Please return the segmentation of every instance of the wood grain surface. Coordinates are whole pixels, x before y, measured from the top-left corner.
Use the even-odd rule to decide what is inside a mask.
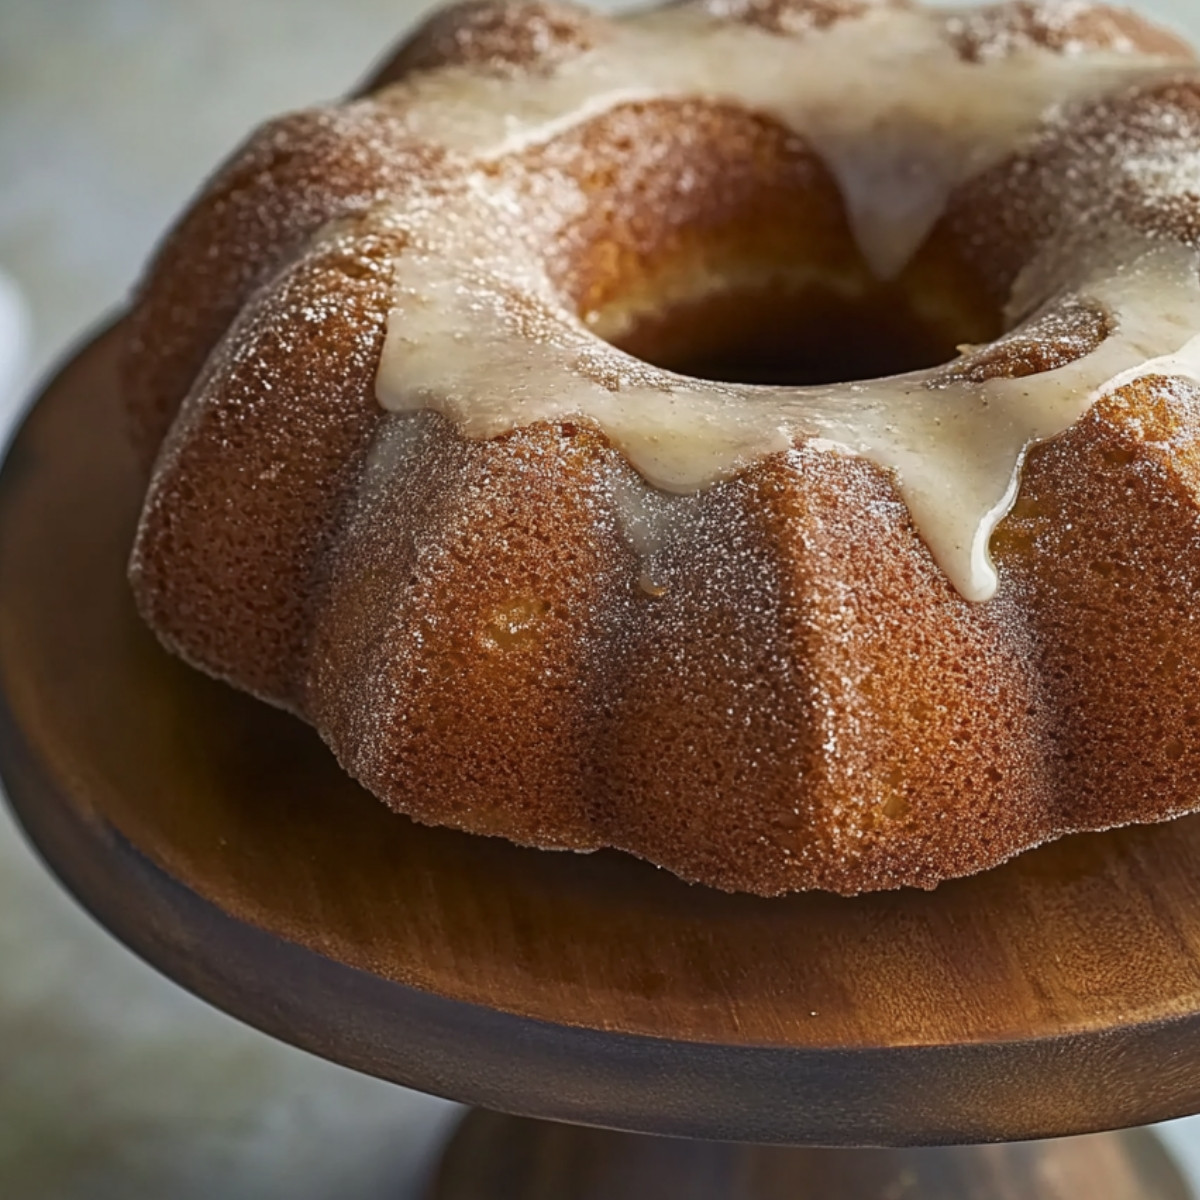
[[[693,1142],[553,1124],[476,1110],[467,1117],[452,1140],[430,1193],[430,1200],[660,1200],[685,1196],[689,1200],[956,1200],[1190,1200],[1193,1194],[1157,1140],[1146,1131],[989,1146],[898,1150],[815,1150]]]
[[[47,390],[11,449],[0,485],[0,766],[17,812],[49,863],[105,924],[166,973],[248,1022],[338,1061],[413,1086],[508,1111],[644,1131],[795,1144],[907,1144],[1025,1138],[1147,1122],[1200,1110],[1200,820],[1066,840],[995,871],[927,894],[907,892],[850,900],[819,894],[769,901],[705,891],[620,854],[558,855],[416,825],[387,811],[345,777],[308,728],[168,658],[134,616],[123,572],[141,486],[124,440],[111,332],[82,353]]]

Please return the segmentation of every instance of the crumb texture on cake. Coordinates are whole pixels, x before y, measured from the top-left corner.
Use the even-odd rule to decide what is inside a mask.
[[[417,819],[551,849],[627,849],[692,881],[761,894],[937,885],[1069,832],[1172,817],[1200,806],[1200,632],[1191,599],[1200,583],[1200,355],[1185,326],[1200,330],[1200,77],[1185,45],[1126,11],[1072,0],[936,12],[899,0],[699,0],[617,21],[548,0],[474,0],[433,15],[349,101],[276,119],[230,157],[161,247],[136,297],[124,373],[134,435],[147,463],[148,491],[129,570],[139,609],[165,644],[193,664],[312,722],[349,772],[390,806]],[[699,347],[732,353],[808,327],[870,364],[927,337],[929,368],[899,397],[1007,397],[1075,379],[1078,412],[1023,451],[1019,487],[989,541],[995,596],[975,604],[954,584],[900,472],[817,431],[800,428],[729,461],[694,487],[660,488],[607,409],[545,405],[583,382],[695,450],[713,426],[688,397],[718,394],[751,407],[774,390],[691,378]],[[1045,71],[1068,82],[1058,100],[1019,114],[983,158],[942,152],[946,193],[931,198],[896,256],[871,246],[842,157],[776,107],[671,81],[635,92],[622,81],[632,41],[671,35],[774,56],[877,28],[909,30],[956,70]],[[493,97],[511,98],[508,121],[469,115]],[[1162,286],[1175,316],[1147,315],[1145,292]],[[471,423],[504,395],[512,404],[494,428]],[[843,311],[864,323],[862,338],[833,323]],[[475,250],[503,246],[502,271]],[[564,114],[550,98],[585,97]]]

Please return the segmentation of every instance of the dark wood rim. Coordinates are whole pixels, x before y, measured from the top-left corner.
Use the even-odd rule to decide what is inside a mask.
[[[45,799],[55,788],[20,741],[6,704],[0,712],[0,765],[19,819],[39,854],[86,909],[125,945],[176,983],[264,1033],[354,1069],[424,1092],[515,1115],[672,1136],[783,1145],[846,1146],[944,1145],[1058,1137],[1185,1116],[1200,1108],[1200,1023],[1193,1017],[1100,1034],[973,1046],[902,1047],[810,1052],[686,1043],[554,1025],[437,997],[353,969],[231,918],[158,869],[110,828],[48,820]],[[1119,1116],[1052,1118],[1056,1097],[1090,1096],[1097,1114],[1112,1114],[1114,1095],[1123,1106]],[[1142,1081],[1155,1072],[1174,1083],[1170,1106],[1158,1095],[1132,1096],[1124,1078]],[[1002,1102],[1013,1080],[1039,1113],[1029,1121]],[[263,978],[304,979],[304,993],[281,989],[263,1002]],[[941,1120],[930,1114],[929,1096],[940,1097]],[[220,957],[197,954],[203,946],[221,946]],[[968,1097],[973,1114],[955,1109]],[[125,902],[109,903],[115,887]]]

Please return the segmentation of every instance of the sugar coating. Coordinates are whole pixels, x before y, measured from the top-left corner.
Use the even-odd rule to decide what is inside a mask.
[[[781,254],[851,288],[869,280],[832,173],[801,137],[769,117],[711,97],[634,98],[480,167],[463,148],[419,138],[400,98],[405,70],[385,67],[385,93],[285,118],[255,135],[211,183],[160,252],[137,301],[126,374],[134,423],[154,465],[130,570],[139,607],[166,644],[195,664],[312,721],[349,771],[391,806],[416,818],[544,847],[628,849],[695,881],[768,895],[815,886],[842,892],[938,884],[1072,830],[1159,819],[1194,809],[1200,790],[1200,636],[1190,602],[1200,574],[1200,390],[1184,378],[1137,378],[1099,399],[1065,433],[1030,452],[1015,506],[992,540],[1000,590],[986,605],[966,602],[929,554],[891,477],[872,462],[797,441],[688,496],[654,490],[594,422],[562,415],[479,440],[433,410],[386,413],[375,400],[375,378],[393,310],[397,262],[412,250],[413,217],[453,200],[473,173],[522,180],[530,236],[555,235],[545,269],[591,329],[618,336],[664,295],[687,297],[714,272],[757,286]],[[1013,153],[956,187],[928,240],[895,284],[897,293],[934,304],[967,275],[991,304],[1018,298],[1072,249],[1063,230],[1117,211],[1122,229],[1181,253],[1195,249],[1200,87],[1184,65],[1176,76],[1135,84],[1050,116]],[[588,29],[586,36],[522,36],[522,4],[455,24],[399,53],[424,74],[466,66],[502,80],[603,51],[607,24],[584,14],[546,23],[546,5],[530,6],[534,28]],[[1077,297],[1014,317],[1010,334],[942,373],[1010,381],[1070,366],[1110,341],[1109,313]],[[711,10],[708,19],[751,21],[776,37],[803,37],[877,6],[773,3]],[[1137,21],[1120,53],[1159,53],[1160,34]],[[1029,5],[997,8],[992,21],[1025,30]]]

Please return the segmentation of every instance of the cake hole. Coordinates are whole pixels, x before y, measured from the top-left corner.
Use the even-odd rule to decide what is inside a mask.
[[[808,386],[858,381],[929,369],[956,360],[961,344],[992,340],[1002,331],[999,312],[981,311],[977,296],[958,304],[956,296],[924,291],[898,284],[845,287],[830,283],[809,283],[801,289],[778,283],[764,287],[731,289],[637,315],[605,340],[647,363],[696,378],[718,382],[786,386]],[[605,320],[592,320],[603,337]]]
[[[630,103],[585,123],[530,161],[572,177],[572,209],[544,262],[550,279],[566,305],[602,340],[653,366],[705,380],[756,385],[819,386],[886,377],[965,363],[960,347],[987,347],[1007,332],[1003,310],[1009,281],[982,269],[994,249],[963,241],[950,222],[938,223],[895,280],[880,280],[864,250],[878,239],[859,235],[829,166],[779,123],[727,104],[695,99]],[[1014,352],[978,365],[977,373],[1039,370],[1039,364]]]

